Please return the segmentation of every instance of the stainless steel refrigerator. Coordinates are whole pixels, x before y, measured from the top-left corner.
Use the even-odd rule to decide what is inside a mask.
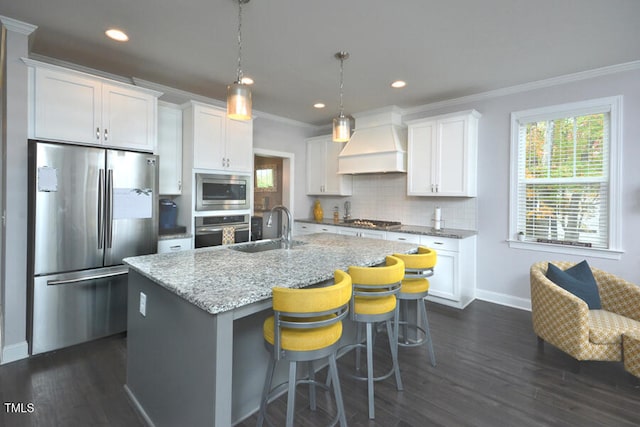
[[[124,331],[126,327],[127,269],[121,262],[125,257],[155,253],[157,245],[158,197],[157,157],[151,154],[47,142],[29,141],[29,267],[29,337],[31,354],[41,353]]]

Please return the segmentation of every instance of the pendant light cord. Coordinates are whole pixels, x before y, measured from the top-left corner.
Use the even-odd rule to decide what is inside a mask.
[[[242,49],[242,38],[241,34],[242,24],[242,8],[243,0],[239,0],[238,27],[238,56],[237,79],[237,83],[241,84],[243,76],[241,65]]]
[[[340,108],[339,115],[341,116],[345,115],[343,113],[343,67],[344,57],[345,56],[341,55],[340,60]]]
[[[344,116],[343,109],[343,85],[344,87],[343,70],[344,60],[349,59],[349,53],[345,51],[340,51],[335,54],[335,58],[340,60],[340,109],[339,116],[342,117]]]

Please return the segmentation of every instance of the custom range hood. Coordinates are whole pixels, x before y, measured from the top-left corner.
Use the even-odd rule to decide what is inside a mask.
[[[396,106],[355,115],[357,128],[339,155],[338,160],[338,174],[354,174],[400,172],[406,172],[407,158],[407,132],[406,127],[402,125],[401,112]]]

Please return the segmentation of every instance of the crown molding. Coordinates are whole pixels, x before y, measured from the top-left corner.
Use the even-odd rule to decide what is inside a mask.
[[[132,79],[123,76],[110,73],[100,70],[84,66],[59,59],[35,53],[30,53],[28,58],[23,59],[27,64],[29,60],[47,65],[56,66],[87,74],[112,80],[130,85],[133,84]]]
[[[162,92],[164,94],[162,98],[167,102],[181,105],[189,101],[196,101],[226,109],[226,102],[187,91],[171,87],[158,83],[153,82],[136,77],[132,77],[133,83],[137,86],[151,89]],[[314,128],[314,126],[306,123],[260,111],[254,109],[253,112],[254,119],[266,119],[282,123],[293,126],[307,128]]]
[[[481,101],[504,96],[571,83],[603,76],[629,71],[640,70],[640,60],[598,68],[575,73],[527,83],[461,97],[403,109],[403,113],[407,115],[425,112],[429,111],[468,103]]]
[[[20,21],[4,16],[0,15],[0,22],[7,30],[22,34],[27,36],[34,32],[38,28],[37,26]]]

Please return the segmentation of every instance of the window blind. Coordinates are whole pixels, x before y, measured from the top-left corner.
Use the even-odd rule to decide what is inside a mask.
[[[600,248],[609,248],[608,214],[609,210],[609,145],[610,115],[607,111],[599,113],[519,121],[518,139],[517,229],[525,234],[525,240]]]

